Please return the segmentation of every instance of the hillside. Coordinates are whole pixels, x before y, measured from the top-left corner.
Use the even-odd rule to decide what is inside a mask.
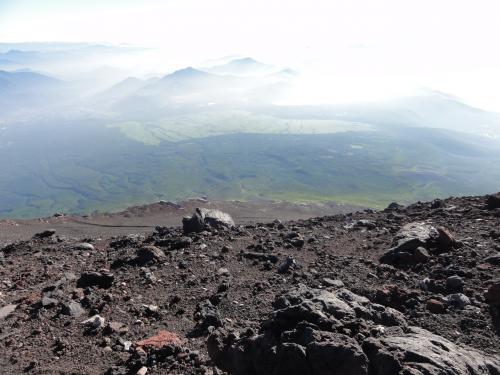
[[[151,232],[109,238],[106,234],[95,237],[86,233],[70,237],[49,230],[2,247],[0,253],[0,366],[6,373],[143,374],[195,374],[276,375],[361,374],[420,374],[495,375],[500,372],[500,269],[500,194],[491,196],[457,197],[403,206],[394,203],[382,211],[365,210],[352,213],[283,222],[277,221],[242,225],[219,211],[198,211],[180,227],[159,226]]]
[[[406,203],[455,195],[479,195],[500,189],[500,146],[500,115],[474,107],[451,95],[424,88],[405,97],[377,102],[321,105],[286,105],[286,94],[297,90],[294,70],[276,68],[249,57],[211,64],[213,69],[186,67],[167,73],[149,74],[136,79],[122,70],[101,64],[68,80],[56,79],[30,70],[0,72],[0,218],[33,218],[61,213],[72,215],[119,211],[134,205],[143,205],[162,200],[179,201],[201,196],[217,201],[273,201],[293,204],[334,202],[338,204],[380,208],[395,200]],[[119,51],[101,46],[73,45],[63,54],[64,46],[56,44],[44,53],[23,51],[4,54],[19,59],[42,55],[54,63],[57,57],[80,59],[85,50],[92,56],[100,51],[113,55]],[[123,56],[132,51],[125,47]]]

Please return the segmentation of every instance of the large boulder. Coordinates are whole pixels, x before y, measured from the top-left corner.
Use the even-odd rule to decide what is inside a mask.
[[[207,340],[208,353],[215,364],[222,369],[234,375],[368,375],[500,375],[500,364],[498,356],[487,356],[469,348],[459,346],[424,329],[407,326],[403,316],[396,311],[373,303],[363,297],[344,289],[332,292],[300,285],[295,289],[282,295],[274,303],[275,310],[268,321],[263,323],[258,335],[249,328],[241,333],[220,328],[214,331]]]
[[[496,306],[500,308],[500,279],[498,279],[493,282],[489,287],[486,293],[486,298],[489,302],[491,305]]]
[[[402,266],[415,264],[425,262],[429,257],[427,250],[431,250],[435,252],[443,252],[451,250],[456,243],[453,237],[445,228],[435,227],[425,222],[413,222],[403,226],[393,239],[392,247],[379,259],[383,263]]]
[[[495,209],[500,208],[500,193],[495,193],[497,194],[488,195],[486,198],[486,204],[489,210],[490,209]]]
[[[277,298],[274,304],[275,311],[267,325],[275,330],[280,331],[294,327],[298,323],[306,321],[319,327],[327,328],[337,324],[341,321],[348,321],[356,319],[363,319],[375,324],[379,324],[387,326],[402,325],[406,324],[403,314],[394,309],[370,302],[366,297],[360,296],[344,288],[332,291],[310,288],[300,284],[297,288]]]
[[[223,329],[217,330],[209,336],[207,344],[209,355],[218,366],[234,375],[289,374],[324,375],[334,373],[342,375],[368,375],[368,360],[357,340],[347,334],[369,335],[370,329],[384,325],[406,325],[403,315],[395,310],[372,303],[364,297],[355,294],[346,289],[340,289],[333,292],[299,285],[296,289],[284,294],[275,301],[274,306],[275,310],[268,321],[264,322],[259,335],[249,334],[240,335],[235,332],[228,332]]]
[[[404,330],[397,328],[389,328],[381,338],[368,338],[362,345],[363,349],[369,360],[370,372],[379,375],[405,374],[446,375],[500,375],[500,360],[498,356],[486,356],[470,348],[460,347],[449,341],[426,330],[415,327],[410,327]]]
[[[223,330],[216,331],[208,338],[207,347],[209,354],[214,362],[221,368],[234,375],[326,375],[334,373],[340,375],[368,375],[368,359],[362,350],[361,346],[352,338],[343,334],[317,330],[306,325],[299,325],[296,329],[284,332],[281,340],[277,339],[268,333],[250,336],[239,336],[233,332],[229,333]]]
[[[219,210],[213,209],[200,208],[196,208],[195,213],[190,217],[186,217],[182,219],[184,233],[187,234],[194,232],[200,232],[207,229],[212,228],[218,229],[225,228],[230,228],[235,225],[234,221],[230,215]]]

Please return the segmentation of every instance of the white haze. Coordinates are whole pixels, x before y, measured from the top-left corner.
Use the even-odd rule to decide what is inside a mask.
[[[500,82],[500,52],[498,45],[500,4],[495,0],[426,0],[416,1],[394,0],[306,0],[279,1],[275,0],[227,0],[197,1],[193,0],[95,1],[20,0],[16,1],[0,1],[0,42],[51,41],[106,43],[144,48],[124,55],[88,61],[89,66],[57,67],[40,67],[67,79],[80,79],[76,73],[91,72],[102,65],[124,69],[127,75],[144,76],[161,75],[186,66],[202,66],[209,60],[231,55],[248,56],[279,67],[291,67],[301,73],[296,90],[290,91],[286,103],[329,103],[374,100],[401,95],[421,87],[426,87],[455,95],[478,107],[500,111],[500,97],[497,93]]]

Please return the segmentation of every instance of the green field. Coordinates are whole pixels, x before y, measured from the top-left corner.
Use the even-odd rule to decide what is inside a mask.
[[[243,110],[226,110],[224,111],[214,111],[185,115],[175,116],[152,122],[126,121],[107,125],[111,128],[118,128],[122,134],[131,139],[150,145],[158,145],[163,141],[176,142],[189,139],[193,139],[230,134],[331,134],[349,131],[367,131],[374,130],[373,126],[363,123],[326,119],[285,119],[263,114],[257,114]]]
[[[58,212],[75,213],[118,210],[126,207],[161,200],[178,200],[204,195],[212,199],[237,199],[248,200],[264,198],[297,202],[333,201],[381,208],[394,200],[403,203],[451,195],[480,194],[500,190],[500,153],[496,142],[437,129],[405,128],[394,130],[379,128],[364,128],[359,124],[350,124],[351,129],[346,128],[347,124],[314,120],[281,120],[266,127],[267,116],[263,121],[262,134],[249,133],[251,126],[239,123],[230,129],[231,121],[224,117],[217,126],[210,127],[207,115],[203,127],[177,126],[175,134],[165,123],[161,137],[157,126],[148,124],[103,126],[100,122],[40,123],[7,128],[0,139],[0,158],[6,161],[0,171],[0,217],[34,217],[48,215]],[[317,134],[304,134],[305,123],[316,127]],[[182,121],[194,121],[192,116],[185,116]],[[230,134],[215,135],[223,129]]]

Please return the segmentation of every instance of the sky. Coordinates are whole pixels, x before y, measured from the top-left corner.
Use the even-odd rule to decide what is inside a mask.
[[[158,66],[171,67],[196,64],[229,55],[251,56],[259,60],[281,66],[290,66],[304,73],[303,90],[311,100],[353,101],[387,96],[418,87],[427,87],[457,95],[469,103],[484,108],[500,111],[500,48],[498,48],[500,1],[496,0],[239,0],[23,0],[0,0],[0,42],[55,41],[104,43],[147,47],[156,53],[150,57]]]

